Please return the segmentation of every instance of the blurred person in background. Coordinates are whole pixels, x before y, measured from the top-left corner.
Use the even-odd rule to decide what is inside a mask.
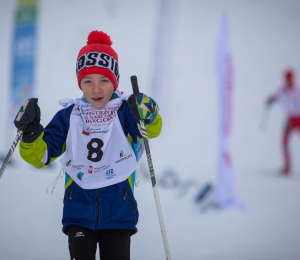
[[[298,130],[300,134],[300,89],[296,86],[295,79],[295,72],[291,69],[287,69],[284,73],[284,84],[277,92],[273,94],[268,98],[266,103],[268,108],[277,101],[281,106],[286,115],[286,122],[283,130],[282,137],[282,145],[283,157],[284,165],[281,171],[281,173],[286,175],[290,174],[291,170],[291,155],[289,149],[289,141],[291,133]]]

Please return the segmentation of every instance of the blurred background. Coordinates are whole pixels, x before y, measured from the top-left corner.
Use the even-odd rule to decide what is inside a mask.
[[[34,46],[30,55],[32,68],[29,72],[32,82],[30,95],[38,97],[41,110],[41,123],[45,127],[59,109],[63,109],[58,103],[59,99],[80,97],[82,93],[77,84],[75,66],[79,50],[86,45],[87,36],[93,30],[101,30],[110,35],[119,58],[120,76],[119,89],[128,94],[132,93],[130,76],[137,75],[141,92],[151,96],[159,104],[164,123],[161,136],[150,141],[151,152],[157,179],[161,203],[172,259],[210,260],[271,259],[300,259],[300,135],[292,134],[290,140],[293,167],[289,177],[279,174],[283,164],[281,149],[281,135],[286,118],[278,104],[274,105],[266,117],[265,106],[266,99],[284,84],[284,70],[289,67],[295,69],[296,81],[300,83],[300,0],[214,0],[210,1],[182,0],[149,0],[145,1],[131,0],[41,0],[29,1],[36,15],[25,18],[33,23]],[[0,182],[0,259],[69,259],[67,236],[61,232],[64,180],[59,181],[53,194],[46,194],[46,189],[55,179],[60,169],[59,161],[54,162],[53,166],[38,170],[22,161],[17,149]],[[208,182],[213,185],[217,182],[219,137],[219,91],[215,60],[217,41],[224,12],[228,16],[228,33],[232,63],[232,94],[231,153],[237,199],[245,207],[224,210],[213,208],[206,210],[194,200]],[[4,158],[15,136],[13,104],[17,95],[14,80],[21,78],[15,66],[17,40],[16,29],[23,20],[16,14],[26,5],[26,1],[0,0],[0,58],[1,102],[0,153]],[[134,190],[140,213],[138,232],[131,240],[131,259],[165,259],[164,250],[145,155],[140,163],[142,175],[139,186]],[[172,176],[171,182],[164,186],[166,173]],[[19,96],[22,104],[27,97],[24,93]],[[263,119],[267,124],[263,130],[259,126]]]

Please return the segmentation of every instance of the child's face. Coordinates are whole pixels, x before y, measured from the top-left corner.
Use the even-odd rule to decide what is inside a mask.
[[[99,74],[88,74],[81,79],[80,85],[84,95],[87,101],[93,106],[97,108],[101,108],[105,106],[111,98],[114,91],[114,86],[112,82],[108,78],[103,75]]]

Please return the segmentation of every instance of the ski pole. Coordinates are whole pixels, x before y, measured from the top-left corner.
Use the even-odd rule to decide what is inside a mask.
[[[269,106],[267,107],[263,110],[262,117],[260,122],[259,127],[262,131],[266,129],[269,118],[270,112],[270,108]]]
[[[153,189],[156,206],[159,220],[161,230],[164,246],[166,257],[167,260],[171,260],[170,250],[169,249],[166,232],[164,223],[163,218],[162,211],[159,198],[155,175],[152,160],[149,144],[145,125],[143,120],[140,120],[141,132],[142,134],[145,147],[148,164],[149,168],[152,185]],[[133,92],[134,94],[138,94],[139,92],[138,84],[136,76],[131,76],[131,81]]]
[[[20,139],[24,131],[27,126],[28,125],[24,125],[19,128],[16,136],[14,141],[13,142],[9,151],[0,169],[0,180],[9,162]]]

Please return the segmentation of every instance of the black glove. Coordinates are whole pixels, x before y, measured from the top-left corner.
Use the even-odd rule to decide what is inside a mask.
[[[26,100],[19,111],[14,121],[14,123],[18,130],[21,129],[23,130],[22,141],[26,143],[30,143],[36,140],[41,133],[42,133],[44,129],[42,125],[40,123],[40,109],[37,103],[39,99],[35,98],[31,98],[31,99]]]
[[[149,97],[142,93],[138,93],[130,96],[127,101],[129,105],[132,114],[135,120],[139,125],[140,121],[141,120],[142,120],[146,123],[150,121],[154,115],[156,111],[156,103]]]

